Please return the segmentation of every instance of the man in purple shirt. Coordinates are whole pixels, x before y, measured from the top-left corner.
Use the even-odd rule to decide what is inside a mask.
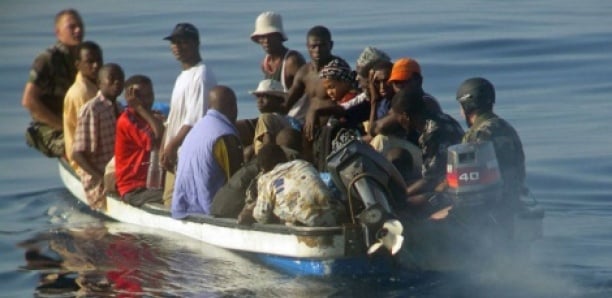
[[[230,88],[225,86],[216,86],[210,91],[208,110],[204,117],[199,120],[186,136],[178,153],[178,164],[174,189],[172,197],[171,213],[174,218],[183,218],[191,214],[209,214],[213,197],[216,193],[242,165],[242,160],[243,149],[235,125],[237,114],[236,96]]]

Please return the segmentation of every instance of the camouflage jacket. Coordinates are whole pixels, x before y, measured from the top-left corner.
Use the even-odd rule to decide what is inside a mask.
[[[61,118],[63,114],[63,102],[66,93],[75,80],[77,72],[75,63],[75,59],[70,53],[67,47],[58,42],[37,56],[32,65],[29,75],[29,81],[41,89],[41,100],[44,105],[56,115]]]
[[[422,151],[423,155],[422,175],[424,179],[428,180],[437,184],[445,179],[447,159],[447,148],[452,145],[460,143],[464,132],[459,123],[449,115],[442,113],[435,113],[427,117],[424,129],[419,138],[419,145]]]
[[[303,160],[296,160],[277,165],[274,169],[260,176],[257,181],[257,196],[253,216],[259,223],[269,223],[274,215],[285,223],[312,226],[333,226],[337,224],[338,211],[333,200],[331,191],[324,183],[313,165]]]
[[[504,191],[505,195],[518,195],[524,186],[525,175],[525,158],[521,141],[516,131],[509,123],[492,112],[487,112],[477,116],[473,124],[463,138],[463,143],[473,143],[483,141],[490,141],[493,143],[496,155],[504,182]]]

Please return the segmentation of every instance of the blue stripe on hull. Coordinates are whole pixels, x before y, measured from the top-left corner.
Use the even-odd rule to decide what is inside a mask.
[[[399,266],[391,257],[383,255],[375,256],[370,258],[365,256],[359,257],[351,257],[327,260],[309,259],[301,259],[278,256],[257,254],[253,256],[261,262],[266,265],[282,272],[293,275],[306,276],[327,276],[331,275],[338,276],[362,276],[383,274],[388,275],[393,274]]]

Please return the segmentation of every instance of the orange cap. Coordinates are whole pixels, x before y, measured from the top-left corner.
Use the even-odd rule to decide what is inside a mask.
[[[396,61],[393,65],[391,73],[388,82],[397,81],[406,81],[411,79],[414,73],[421,74],[421,70],[419,65],[417,61],[411,58],[401,58]]]

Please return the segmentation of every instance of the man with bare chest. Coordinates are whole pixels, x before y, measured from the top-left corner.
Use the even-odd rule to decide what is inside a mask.
[[[320,26],[315,26],[308,30],[306,44],[311,61],[302,66],[297,72],[292,86],[288,92],[287,99],[284,106],[289,116],[293,117],[303,124],[304,146],[303,156],[308,160],[312,160],[312,146],[317,130],[327,122],[330,114],[320,115],[312,111],[329,108],[332,109],[338,104],[328,98],[326,91],[318,74],[324,66],[334,59],[344,60],[331,54],[333,43],[330,32],[326,27]]]
[[[308,117],[310,109],[328,106],[332,106],[336,104],[332,101],[327,99],[326,91],[319,77],[319,73],[322,68],[333,59],[342,59],[333,55],[331,51],[333,47],[333,43],[330,32],[326,27],[320,26],[315,26],[308,31],[307,36],[307,48],[311,61],[302,66],[298,71],[296,75],[292,86],[288,93],[287,99],[285,103],[285,108],[289,115],[297,119],[305,125],[304,128],[307,139],[312,139],[312,136],[309,137],[310,132],[306,134],[306,130],[314,130],[324,124],[328,119],[314,119],[314,117]]]

